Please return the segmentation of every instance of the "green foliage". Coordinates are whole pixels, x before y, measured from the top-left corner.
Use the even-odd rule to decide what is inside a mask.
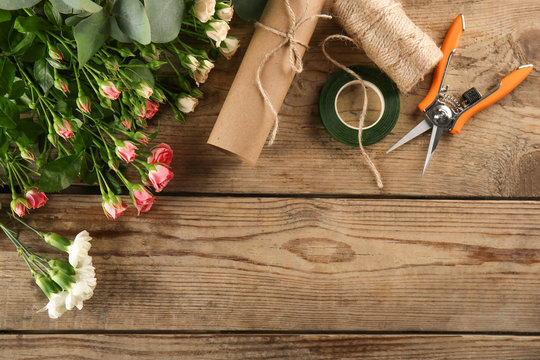
[[[42,0],[0,0],[0,9],[11,10],[16,10],[24,8],[28,8],[33,6],[39,3]]]
[[[258,21],[262,14],[266,5],[267,0],[233,0],[235,11],[241,19],[248,21]]]
[[[113,6],[112,11],[113,16],[115,16],[117,22],[120,30],[130,38],[142,44],[149,44],[151,41],[151,28],[147,13],[143,5],[139,1],[127,0],[116,0]]]
[[[77,43],[79,66],[84,66],[109,37],[110,31],[109,15],[103,8],[102,10],[90,16],[79,23],[75,27],[74,32],[74,36]]]
[[[144,0],[146,12],[147,12],[151,27],[151,40],[155,43],[166,43],[175,39],[179,34],[184,13],[185,4],[183,0]]]
[[[54,77],[52,68],[44,58],[37,60],[34,64],[34,77],[38,82],[44,93],[45,93],[53,86],[54,82]]]
[[[68,188],[78,176],[81,166],[81,156],[77,154],[60,158],[48,163],[42,169],[39,188],[41,192],[56,192]]]

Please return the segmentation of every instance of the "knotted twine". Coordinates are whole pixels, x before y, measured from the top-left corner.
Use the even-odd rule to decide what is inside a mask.
[[[337,20],[349,36],[341,35],[330,35],[323,41],[322,48],[324,54],[329,61],[358,80],[362,86],[364,95],[362,110],[359,120],[359,130],[358,137],[361,154],[375,178],[379,188],[383,189],[383,183],[379,172],[362,145],[362,132],[367,110],[368,101],[366,87],[361,77],[353,71],[331,57],[326,50],[326,46],[329,41],[339,40],[351,42],[358,48],[363,48],[366,54],[370,58],[386,73],[392,78],[402,92],[407,93],[430,71],[435,67],[442,57],[442,52],[427,34],[423,32],[407,17],[400,3],[393,0],[334,0],[333,11]]]
[[[306,16],[310,4],[310,0],[306,0],[306,5],[301,16],[298,19],[290,4],[290,0],[283,0],[288,14],[289,27],[286,33],[257,21],[255,25],[273,33],[278,36],[283,37],[283,41],[271,51],[267,53],[257,69],[256,80],[259,91],[264,100],[265,104],[269,107],[274,117],[274,126],[271,133],[269,141],[269,146],[274,143],[279,127],[279,118],[278,113],[271,101],[267,92],[262,84],[261,78],[261,74],[267,62],[273,56],[282,48],[288,45],[290,66],[296,74],[303,72],[303,62],[298,49],[299,45],[308,50],[308,45],[301,42],[296,39],[296,32],[307,22],[318,18],[331,19],[331,15],[317,14],[307,17]]]

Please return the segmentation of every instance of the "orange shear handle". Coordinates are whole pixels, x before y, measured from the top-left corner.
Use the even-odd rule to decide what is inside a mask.
[[[480,111],[497,102],[513,90],[531,73],[533,66],[531,65],[526,65],[519,68],[501,80],[499,87],[494,91],[462,114],[457,120],[451,133],[456,134],[460,132],[463,126],[467,121],[471,117]]]
[[[421,112],[423,111],[435,101],[439,93],[443,80],[446,68],[451,56],[458,46],[459,42],[465,26],[464,21],[464,17],[460,13],[456,18],[448,31],[441,47],[443,57],[436,67],[434,73],[431,87],[427,95],[418,106]]]

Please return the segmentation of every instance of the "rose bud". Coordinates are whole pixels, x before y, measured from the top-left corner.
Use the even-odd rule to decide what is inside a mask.
[[[54,118],[54,123],[53,125],[56,133],[60,136],[65,139],[68,139],[74,136],[74,132],[72,130],[70,122],[66,119],[61,119],[57,117]]]
[[[159,60],[160,56],[160,51],[154,44],[150,44],[150,45],[144,47],[140,52],[141,57],[147,62],[150,63],[150,62]]]
[[[22,145],[18,143],[17,142],[18,149],[19,147],[20,154],[22,158],[28,161],[34,161],[35,159],[35,155],[29,150]]]
[[[138,149],[132,142],[128,141],[118,141],[115,151],[118,157],[122,159],[128,163],[130,163],[134,160],[137,155],[135,152]]]
[[[234,14],[234,10],[231,6],[224,4],[220,3],[219,5],[218,3],[218,8],[216,11],[217,16],[222,20],[229,22],[232,20]]]
[[[193,97],[188,94],[184,93],[181,93],[177,101],[178,108],[183,112],[187,114],[188,113],[190,113],[194,111],[199,102],[198,98]]]
[[[151,86],[147,83],[146,82],[142,82],[138,84],[135,90],[136,90],[137,94],[138,94],[146,99],[148,99],[153,95],[154,91]]]
[[[222,43],[219,49],[221,53],[225,58],[230,59],[234,56],[239,47],[239,40],[236,38],[231,36],[227,36],[225,40]]]
[[[148,119],[152,119],[159,109],[159,104],[149,100],[147,100],[145,101],[146,109],[146,118]]]
[[[205,60],[201,63],[201,65],[194,74],[195,79],[197,83],[197,84],[201,84],[205,82],[208,78],[210,71],[214,68],[214,64],[211,61]]]
[[[99,85],[100,87],[100,94],[112,100],[117,100],[121,93],[116,87],[115,84],[111,81],[101,81]]]
[[[157,163],[166,164],[164,165],[170,166],[173,158],[173,151],[169,145],[165,143],[162,143],[153,148],[150,157],[148,157],[147,162],[154,165]]]
[[[48,54],[51,59],[57,61],[61,61],[63,60],[63,56],[62,53],[59,48],[49,43],[48,46]]]
[[[107,217],[115,219],[122,215],[126,210],[127,206],[120,197],[112,193],[107,194],[103,196],[102,207]]]
[[[118,71],[120,68],[119,62],[119,58],[116,56],[110,56],[105,59],[104,60],[104,64],[107,70],[108,70],[112,72]]]
[[[188,56],[183,58],[182,61],[182,65],[186,68],[194,72],[199,68],[200,64],[200,62],[192,55],[188,55]]]
[[[86,94],[80,93],[79,92],[79,96],[76,101],[77,106],[79,109],[81,111],[86,114],[90,113],[91,111],[91,107],[90,98],[85,95]]]
[[[122,125],[128,129],[128,130],[131,129],[133,121],[134,120],[130,117],[126,115],[125,114],[122,118]]]
[[[150,210],[154,202],[155,198],[144,186],[140,185],[134,185],[131,189],[130,194],[135,205],[138,211],[138,216],[142,212],[146,212]]]
[[[151,166],[153,167],[149,172],[147,176],[148,180],[154,188],[156,192],[161,192],[174,176],[174,175],[167,166],[158,164]]]
[[[59,76],[54,80],[54,87],[59,90],[66,94],[69,92],[69,89],[67,81],[63,78]]]
[[[28,207],[28,203],[25,199],[20,197],[16,197],[11,201],[10,205],[12,212],[16,214],[20,217],[24,217],[26,209]]]
[[[29,209],[37,209],[45,205],[48,200],[48,199],[45,193],[39,192],[37,188],[33,188],[29,190],[25,193],[25,198],[29,206]]]
[[[209,23],[209,24],[206,28],[206,35],[211,39],[215,41],[216,47],[220,48],[221,42],[225,40],[228,32],[230,28],[226,21],[220,20],[216,20],[218,21],[213,21]]]
[[[157,88],[153,90],[155,91],[154,92],[151,98],[151,100],[155,101],[155,102],[163,104],[164,103],[168,100],[167,99],[164,93],[161,89]]]
[[[198,20],[204,23],[208,22],[215,12],[216,4],[216,0],[196,0],[193,9],[194,14]]]

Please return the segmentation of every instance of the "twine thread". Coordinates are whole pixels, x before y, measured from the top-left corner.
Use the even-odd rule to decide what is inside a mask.
[[[279,127],[279,119],[278,112],[273,105],[266,90],[263,85],[261,79],[261,74],[267,62],[273,56],[282,48],[288,45],[289,49],[289,62],[292,69],[296,74],[303,72],[303,65],[302,58],[299,52],[299,46],[308,50],[309,46],[296,39],[296,32],[307,22],[318,18],[331,19],[331,15],[317,14],[307,17],[306,16],[310,1],[306,0],[306,5],[301,16],[297,19],[296,15],[290,4],[290,0],[284,0],[285,6],[287,10],[289,26],[287,33],[257,21],[255,25],[283,38],[282,42],[272,50],[265,55],[257,70],[256,81],[259,91],[264,100],[265,104],[269,107],[274,117],[274,124],[269,141],[270,146],[274,143]]]

